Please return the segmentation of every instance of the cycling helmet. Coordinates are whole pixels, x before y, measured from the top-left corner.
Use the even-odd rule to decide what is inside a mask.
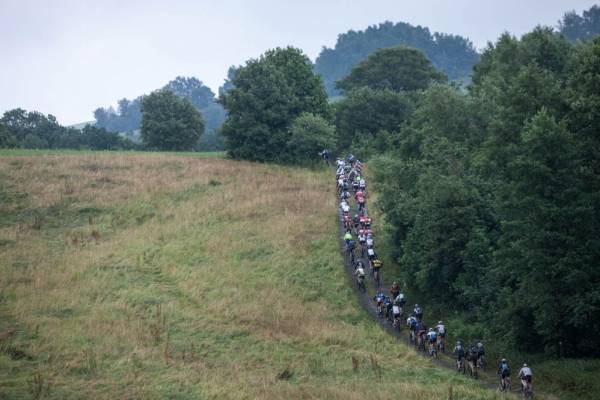
[[[502,363],[506,363],[507,361],[504,357],[501,361]]]
[[[442,321],[438,321],[438,324],[443,324],[443,322]]]
[[[523,367],[527,367],[527,364],[525,363],[524,362]]]
[[[460,340],[456,342],[457,347],[458,345],[462,345],[462,343]]]
[[[432,332],[433,332],[433,328],[429,328],[429,331]]]
[[[419,305],[419,304],[415,304],[415,308],[420,306]]]

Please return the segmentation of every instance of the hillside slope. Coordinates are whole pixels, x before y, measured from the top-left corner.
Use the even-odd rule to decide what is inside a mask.
[[[446,399],[451,384],[455,398],[486,399],[497,395],[446,370],[437,368],[386,335],[357,304],[341,267],[335,206],[329,171],[319,172],[221,160],[158,154],[139,155],[86,153],[79,156],[0,157],[0,373],[0,399],[150,398],[373,399]],[[351,358],[357,359],[356,371]]]

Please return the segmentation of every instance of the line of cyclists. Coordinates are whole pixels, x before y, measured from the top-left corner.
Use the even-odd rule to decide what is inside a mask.
[[[372,274],[375,287],[377,292],[373,298],[379,317],[388,319],[394,328],[401,329],[405,315],[406,300],[398,283],[394,282],[389,290],[390,296],[385,295],[381,288],[381,270],[383,263],[375,252],[371,219],[366,208],[367,186],[363,171],[363,164],[351,154],[345,159],[336,158],[336,186],[340,201],[339,208],[344,231],[345,250],[348,254],[348,258],[354,267],[354,275],[357,287],[365,294],[366,262]],[[431,358],[437,358],[439,352],[445,353],[445,340],[447,332],[445,324],[441,320],[433,327],[427,328],[423,321],[423,308],[416,303],[413,310],[404,323],[409,330],[410,343],[420,351],[427,352]],[[456,357],[456,370],[464,375],[468,371],[473,378],[478,378],[478,370],[485,370],[485,349],[481,340],[476,340],[471,346],[465,346],[459,339],[452,352]],[[532,398],[532,370],[525,362],[519,372],[518,377],[521,381],[521,389],[525,398]],[[507,359],[502,359],[497,372],[500,377],[500,390],[510,392],[511,388],[510,376],[511,372]],[[355,212],[352,216],[352,208],[349,200],[353,198],[356,205]]]

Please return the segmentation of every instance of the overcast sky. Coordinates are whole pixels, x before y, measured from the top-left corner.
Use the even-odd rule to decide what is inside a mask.
[[[433,31],[458,34],[469,37],[479,49],[506,31],[519,35],[539,24],[555,25],[567,9],[581,12],[599,0],[299,0],[93,0],[0,0],[0,113],[18,107],[54,114],[62,124],[69,124],[92,120],[94,108],[114,104],[122,97],[132,98],[160,87],[178,75],[198,77],[216,92],[223,80],[230,65],[238,65],[276,46],[292,45],[303,49],[313,61],[323,46],[334,47],[337,35],[351,29],[359,30],[386,20],[407,22],[428,27]]]

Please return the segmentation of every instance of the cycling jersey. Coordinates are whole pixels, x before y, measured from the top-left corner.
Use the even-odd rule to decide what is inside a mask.
[[[445,333],[445,326],[442,324],[438,324],[436,327],[437,330],[440,335],[444,335]]]
[[[402,293],[400,293],[396,296],[395,301],[396,303],[400,305],[403,305],[405,303],[404,296]]]
[[[352,235],[350,233],[346,233],[344,236],[344,240],[347,241],[348,241],[352,240]]]
[[[364,279],[365,275],[365,272],[363,268],[361,267],[360,267],[356,269],[355,274],[355,275],[359,277],[363,277]]]
[[[532,377],[532,372],[530,368],[528,367],[522,367],[519,373],[519,378]]]
[[[361,244],[364,244],[366,241],[366,237],[364,235],[360,235],[359,234],[358,239]]]
[[[433,331],[431,331],[427,333],[427,337],[430,342],[432,343],[436,342],[437,338],[437,333]]]
[[[366,238],[366,245],[370,247],[372,247],[374,244],[373,239],[371,238]]]
[[[367,255],[370,260],[373,260],[375,257],[376,256],[374,250],[372,248],[368,248],[370,249],[367,249]]]
[[[348,213],[350,210],[350,209],[349,205],[345,204],[342,207],[342,209],[344,213]]]
[[[380,269],[382,267],[383,263],[381,260],[377,259],[375,259],[372,263],[373,270],[374,269]]]

